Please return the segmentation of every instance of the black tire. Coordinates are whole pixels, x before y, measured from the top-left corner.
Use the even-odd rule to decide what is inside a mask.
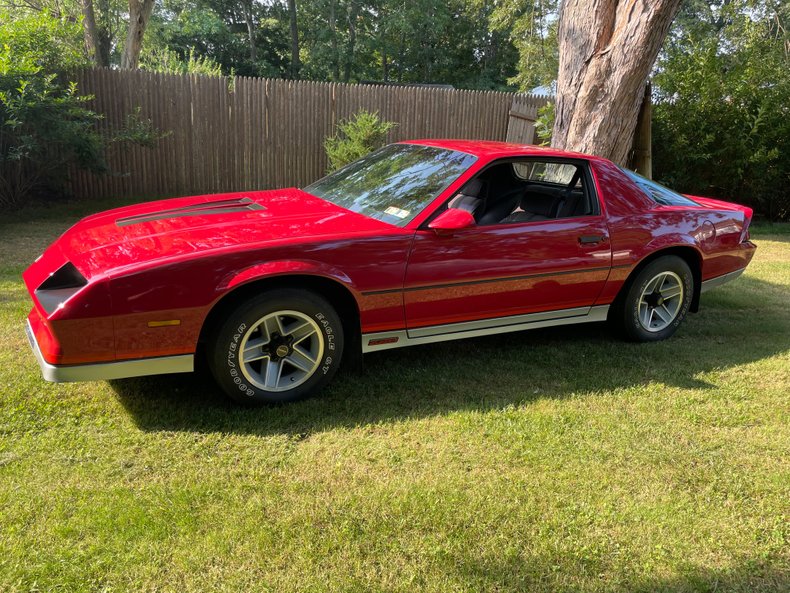
[[[249,405],[272,404],[292,402],[314,395],[330,381],[340,366],[344,343],[342,322],[333,307],[324,299],[309,291],[290,289],[276,289],[261,294],[241,304],[231,313],[214,334],[208,345],[209,366],[216,381],[226,394],[235,401]],[[259,361],[243,362],[240,355],[242,344],[247,349],[256,342],[262,343],[260,353],[256,352],[246,357],[264,356]],[[307,338],[300,338],[298,332],[288,333],[288,328],[303,328],[302,333],[312,332]],[[265,365],[279,365],[277,374],[267,374]],[[291,360],[312,369],[310,373],[292,364]],[[289,387],[288,380],[294,382],[295,387]]]
[[[694,294],[694,281],[692,272],[688,264],[680,257],[668,255],[657,258],[644,267],[625,288],[625,292],[614,305],[610,319],[626,338],[632,341],[647,342],[664,340],[673,335],[686,316]],[[670,282],[682,286],[682,292],[674,303],[669,297],[665,301],[660,293],[653,289],[646,291],[651,283],[663,275]],[[651,329],[647,329],[644,315],[640,320],[640,314],[646,315]],[[669,319],[659,318],[658,313]],[[665,294],[671,294],[673,290],[667,290]],[[649,321],[654,320],[655,328]],[[643,302],[643,294],[648,302]],[[656,308],[660,311],[650,311]],[[669,304],[669,310],[665,304]]]

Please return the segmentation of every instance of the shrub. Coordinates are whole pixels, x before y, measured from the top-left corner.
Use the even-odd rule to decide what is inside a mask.
[[[781,24],[781,14],[771,19],[763,17],[746,2],[733,2],[725,7],[722,20],[711,35],[710,25],[698,22],[666,49],[655,78],[656,102],[653,114],[654,178],[684,193],[703,195],[736,201],[753,207],[758,214],[774,219],[790,219],[790,61],[785,44],[790,39]]]
[[[538,109],[538,118],[535,125],[536,129],[536,135],[540,146],[546,146],[550,145],[553,129],[555,117],[555,104],[554,101],[547,103]]]
[[[150,122],[141,118],[138,110],[127,116],[124,127],[101,134],[96,124],[102,118],[86,106],[91,97],[79,95],[76,84],[63,81],[68,70],[84,65],[82,54],[74,46],[72,25],[43,13],[11,20],[0,27],[0,208],[17,207],[30,197],[45,195],[63,195],[70,167],[76,167],[100,173],[109,171],[103,154],[109,143],[126,141],[149,146],[160,136]]]
[[[94,124],[100,117],[85,107],[86,97],[79,97],[75,84],[61,85],[54,73],[46,74],[30,55],[18,55],[6,45],[0,48],[0,207],[9,207],[17,205],[34,191],[59,185],[64,177],[69,164],[74,163],[78,166],[101,172],[105,167],[102,157],[102,142]]]
[[[222,66],[207,56],[200,56],[195,54],[194,48],[189,49],[189,53],[184,59],[174,50],[165,47],[144,53],[141,57],[141,68],[146,70],[163,73],[180,74],[195,74],[213,76],[222,76]]]
[[[371,113],[365,110],[361,110],[351,118],[340,122],[336,134],[325,139],[324,145],[329,161],[329,172],[336,170],[362,157],[385,144],[387,133],[398,124],[381,120],[376,112]]]

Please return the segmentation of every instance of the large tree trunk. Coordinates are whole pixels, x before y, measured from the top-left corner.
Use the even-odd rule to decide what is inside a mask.
[[[83,27],[85,46],[89,56],[96,66],[103,67],[109,67],[109,40],[101,33],[97,24],[96,14],[94,8],[93,0],[82,0],[81,4],[83,16]]]
[[[331,0],[329,10],[329,22],[332,38],[331,38],[333,73],[332,81],[338,81],[340,77],[340,59],[338,47],[335,8],[335,0]]]
[[[564,0],[561,9],[559,28],[559,68],[555,124],[552,137],[552,147],[594,154],[608,158],[621,165],[627,162],[646,80],[682,0]]]
[[[248,35],[248,39],[250,52],[250,59],[254,64],[257,59],[257,50],[255,36],[255,26],[252,5],[252,0],[244,3],[243,8]]]
[[[353,0],[349,4],[348,21],[349,35],[344,63],[344,69],[343,82],[348,83],[351,77],[352,69],[354,62],[354,57],[356,46],[356,29],[359,5]]]
[[[295,79],[298,77],[301,66],[299,52],[299,43],[296,0],[288,0],[288,6],[290,27],[291,45],[291,77]]]
[[[123,69],[137,69],[139,64],[139,58],[145,30],[150,19],[150,17],[155,0],[129,0],[129,28],[120,66]]]

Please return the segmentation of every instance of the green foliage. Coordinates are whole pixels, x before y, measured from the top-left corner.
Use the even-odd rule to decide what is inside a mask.
[[[492,30],[505,33],[518,51],[518,60],[515,73],[508,81],[522,91],[529,91],[539,85],[548,86],[556,80],[559,60],[557,35],[558,17],[558,0],[504,0],[496,4],[492,14],[491,25]]]
[[[0,208],[18,205],[35,190],[55,187],[65,178],[69,164],[98,171],[104,170],[105,166],[102,156],[102,141],[94,126],[100,117],[85,107],[86,97],[78,96],[76,87],[73,83],[64,88],[58,84],[54,74],[43,74],[39,69],[24,62],[9,62],[8,55],[0,50]]]
[[[194,48],[190,48],[186,59],[182,59],[177,52],[166,47],[153,49],[141,55],[141,68],[156,72],[176,74],[193,74],[213,76],[222,76],[222,66],[207,55],[197,55]]]
[[[11,62],[18,61],[25,62],[28,68],[38,67],[45,72],[77,68],[88,64],[82,45],[82,29],[80,23],[66,17],[60,18],[52,16],[46,12],[27,12],[0,8],[0,45],[5,60]]]
[[[109,138],[109,142],[116,143],[126,143],[135,144],[147,148],[153,148],[160,139],[170,135],[171,131],[162,132],[155,127],[151,119],[143,117],[139,105],[133,112],[126,115],[124,119],[124,125],[120,128],[112,132],[112,134]]]
[[[507,80],[515,74],[516,51],[506,32],[491,29],[490,24],[495,3],[482,0],[378,0],[363,2],[355,0],[312,0],[299,3],[303,58],[302,77],[347,82],[370,80],[404,83],[436,83],[453,85],[460,88],[505,89],[509,87]]]
[[[101,171],[105,166],[101,155],[102,141],[95,128],[98,116],[85,106],[86,98],[79,96],[75,84],[62,85],[54,71],[63,67],[72,67],[84,64],[82,54],[68,41],[74,32],[71,24],[41,13],[28,15],[8,22],[0,30],[0,207],[19,205],[33,191],[55,186],[62,182],[69,164]]]
[[[541,146],[545,146],[549,145],[551,140],[555,117],[555,102],[550,102],[538,109],[538,118],[536,122],[536,134],[539,140]]]
[[[713,8],[705,3],[682,15],[669,42],[655,78],[657,103],[654,109],[654,177],[685,193],[715,196],[748,204],[765,216],[782,219],[790,218],[790,56],[785,49],[790,42],[790,6],[774,0],[763,3],[759,9],[749,0],[719,1]]]
[[[260,76],[281,78],[287,75],[287,56],[288,30],[284,7],[279,3],[239,2],[235,0],[164,0],[157,2],[144,41],[143,53],[149,69],[159,71],[186,71],[210,75],[238,73],[243,76]],[[248,10],[252,25],[252,41],[245,21]],[[255,60],[251,54],[251,42],[255,47]]]
[[[70,22],[42,12],[8,20],[0,30],[0,208],[6,209],[18,206],[33,195],[62,195],[70,167],[76,167],[100,173],[108,171],[103,153],[110,142],[132,142],[145,145],[154,142],[159,136],[150,122],[141,118],[138,111],[128,116],[124,127],[101,134],[96,124],[102,118],[85,105],[90,97],[80,95],[75,83],[63,82],[68,70],[85,65],[85,58],[73,39],[77,31]]]
[[[324,145],[329,161],[329,172],[334,171],[384,145],[389,131],[397,124],[380,119],[377,112],[372,113],[362,110],[351,118],[340,122],[336,134],[325,139]]]

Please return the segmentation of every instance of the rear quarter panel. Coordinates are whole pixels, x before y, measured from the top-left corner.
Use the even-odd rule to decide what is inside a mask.
[[[754,248],[750,243],[744,244],[741,239],[745,215],[738,207],[718,207],[712,204],[695,207],[658,205],[646,196],[614,165],[606,161],[593,161],[593,170],[599,192],[606,210],[612,249],[612,272],[597,304],[607,304],[613,301],[631,273],[640,262],[660,250],[675,247],[691,247],[700,259],[702,281],[707,280],[745,267],[751,259]]]

